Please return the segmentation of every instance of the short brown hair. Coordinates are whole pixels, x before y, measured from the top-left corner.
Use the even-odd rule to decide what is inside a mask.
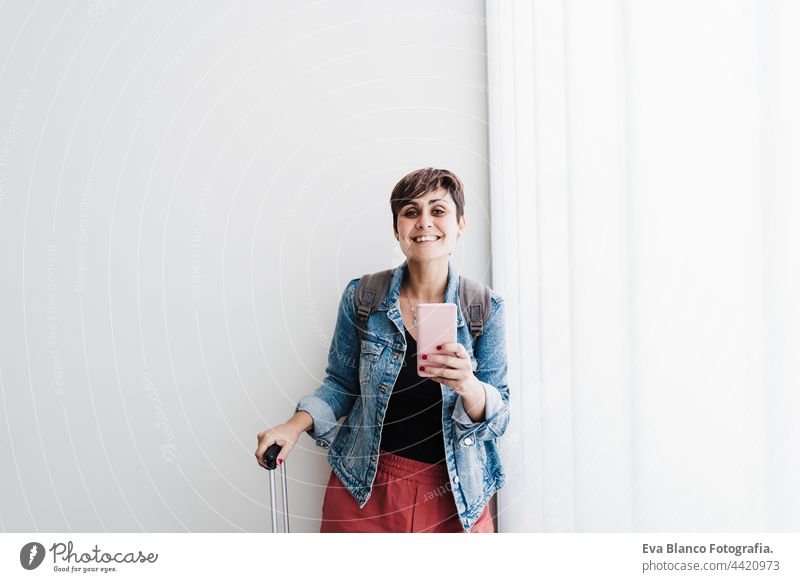
[[[394,231],[397,232],[397,220],[400,209],[412,200],[435,190],[444,189],[449,192],[456,206],[456,217],[459,221],[464,214],[464,190],[463,183],[453,172],[444,169],[424,168],[412,172],[403,177],[396,185],[391,193],[390,204],[393,217],[393,223]]]

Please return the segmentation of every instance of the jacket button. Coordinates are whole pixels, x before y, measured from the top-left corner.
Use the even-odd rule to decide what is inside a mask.
[[[456,485],[457,484],[460,482],[460,479],[458,475],[456,475],[455,477],[454,475],[453,481]]]
[[[384,384],[381,384],[380,386],[380,390],[384,392],[386,392],[388,390],[388,386]]]
[[[473,443],[473,439],[470,437],[466,437],[463,442],[464,445],[467,446],[471,446]]]

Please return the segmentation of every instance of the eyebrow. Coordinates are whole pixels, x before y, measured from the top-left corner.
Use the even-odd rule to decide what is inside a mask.
[[[418,206],[420,205],[416,202],[412,200],[403,204],[403,208],[404,207],[409,205]],[[446,199],[433,199],[427,204],[431,205],[437,202],[446,202]]]

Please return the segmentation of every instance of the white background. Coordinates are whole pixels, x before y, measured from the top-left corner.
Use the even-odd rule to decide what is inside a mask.
[[[394,2],[78,2],[67,3],[10,1],[0,8],[0,429],[0,530],[98,532],[268,531],[266,478],[253,456],[258,431],[289,418],[298,400],[321,384],[341,291],[350,279],[398,264],[403,258],[393,237],[388,199],[395,183],[410,170],[430,166],[452,169],[466,182],[468,227],[452,262],[463,274],[489,282],[485,34],[482,2],[406,2],[401,9]],[[289,461],[293,531],[316,531],[329,470],[323,451],[304,435]]]

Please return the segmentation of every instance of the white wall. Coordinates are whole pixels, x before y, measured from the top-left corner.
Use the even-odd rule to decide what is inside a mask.
[[[484,3],[477,1],[404,2],[401,10],[393,2],[137,3],[112,0],[43,5],[14,0],[0,8],[0,416],[5,430],[0,430],[0,529],[7,531],[267,531],[266,477],[253,458],[258,430],[289,417],[297,400],[320,384],[340,292],[350,278],[397,264],[402,258],[392,236],[388,197],[395,182],[410,170],[423,166],[450,167],[466,181],[469,228],[453,261],[464,274],[489,282]],[[323,451],[305,436],[288,463],[294,531],[316,531],[328,469]]]

